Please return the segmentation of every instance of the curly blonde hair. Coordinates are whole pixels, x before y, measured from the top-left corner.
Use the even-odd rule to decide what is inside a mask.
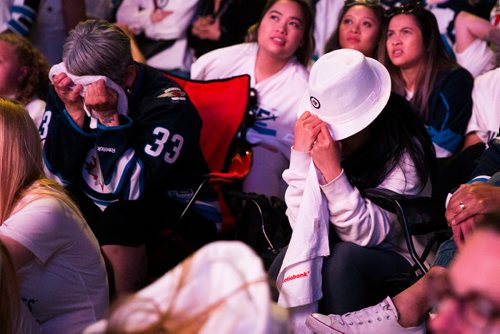
[[[28,69],[28,73],[19,84],[15,98],[20,102],[25,105],[31,101],[35,96],[41,99],[45,99],[49,88],[49,78],[48,80],[49,64],[45,58],[27,39],[12,32],[7,31],[0,33],[0,40],[13,46],[20,66],[26,66]]]

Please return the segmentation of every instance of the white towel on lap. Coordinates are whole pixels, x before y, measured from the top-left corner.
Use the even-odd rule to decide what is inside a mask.
[[[69,73],[63,61],[60,63],[52,66],[49,72],[49,78],[53,84],[53,77],[58,74],[64,72],[73,81],[75,85],[82,85],[83,89],[81,93],[82,97],[85,92],[87,86],[99,80],[103,79],[106,86],[112,89],[117,92],[118,96],[118,113],[124,115],[128,115],[128,100],[125,92],[123,88],[106,76],[94,75],[77,76]],[[84,106],[85,111],[91,119],[90,126],[92,128],[97,128],[97,119],[88,108]]]

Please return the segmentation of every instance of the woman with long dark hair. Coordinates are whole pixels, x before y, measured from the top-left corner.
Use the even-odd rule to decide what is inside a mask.
[[[293,229],[292,238],[284,258],[278,257],[270,270],[271,276],[277,276],[277,284],[280,291],[279,303],[292,308],[292,312],[303,312],[304,301],[318,301],[321,296],[325,308],[330,313],[353,310],[373,302],[375,288],[394,274],[409,271],[413,263],[406,247],[395,215],[378,206],[362,194],[364,189],[371,188],[385,188],[400,194],[430,196],[429,182],[434,156],[432,145],[423,125],[404,98],[392,93],[389,74],[382,64],[352,49],[342,49],[325,54],[312,67],[309,83],[295,128],[290,167],[282,174],[288,185],[286,194],[287,214]],[[298,283],[297,273],[307,273]],[[423,247],[421,239],[417,247]],[[279,274],[275,275],[280,264]]]
[[[429,11],[417,4],[408,4],[400,7],[395,7],[387,12],[389,19],[387,31],[381,43],[382,53],[381,61],[387,68],[391,76],[393,91],[405,97],[413,107],[427,126],[427,130],[434,144],[438,158],[450,156],[459,151],[462,146],[467,125],[472,112],[472,96],[473,78],[469,72],[457,64],[449,55],[444,47],[434,15]]]
[[[325,44],[325,53],[342,48],[349,48],[357,50],[361,52],[367,57],[377,58],[377,53],[380,40],[382,36],[384,21],[385,23],[384,10],[379,0],[346,0],[340,14],[337,27]]]

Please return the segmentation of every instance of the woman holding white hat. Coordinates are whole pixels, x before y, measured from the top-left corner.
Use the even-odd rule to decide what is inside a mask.
[[[400,272],[410,269],[412,262],[398,228],[397,217],[362,196],[361,190],[373,187],[386,188],[401,194],[416,195],[430,195],[429,178],[434,156],[432,145],[423,125],[417,118],[404,98],[391,93],[390,75],[383,65],[355,50],[342,49],[325,54],[312,66],[308,89],[304,96],[295,129],[290,166],[282,175],[288,186],[286,194],[287,214],[293,229],[293,234],[277,280],[281,304],[290,307],[298,307],[318,301],[322,296],[327,313],[342,313],[369,305],[373,286]],[[336,232],[328,236],[329,226]]]

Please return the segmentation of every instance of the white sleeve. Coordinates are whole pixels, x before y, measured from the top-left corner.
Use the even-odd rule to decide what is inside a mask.
[[[207,80],[206,77],[203,65],[202,64],[202,59],[204,55],[203,56],[199,58],[194,62],[192,63],[190,71],[190,78],[194,80]]]
[[[143,31],[149,38],[167,40],[177,39],[185,36],[189,26],[195,13],[196,7],[198,0],[170,0],[165,8],[161,9],[173,12],[161,21],[156,23],[151,23],[151,15],[155,9],[152,0],[123,0],[116,14],[117,22],[125,24],[128,26],[137,34]]]
[[[397,219],[395,215],[381,208],[362,196],[358,189],[351,184],[343,172],[336,179],[325,185],[320,186],[327,199],[330,217],[330,221],[335,227],[336,232],[342,240],[352,242],[365,247],[373,247],[382,243],[393,229],[397,227]],[[420,193],[419,183],[415,168],[408,154],[406,154],[402,160],[378,187],[388,189],[401,194],[415,195]]]
[[[473,105],[472,114],[467,127],[466,134],[473,132],[485,143],[486,143],[497,136],[500,125],[500,114],[498,110],[497,102],[500,97],[500,68],[498,68],[480,76],[475,79],[474,86],[472,93]]]
[[[338,24],[339,15],[344,3],[343,1],[333,0],[321,0],[316,3],[316,12],[314,28],[315,50],[315,55],[319,57],[324,54],[324,48],[327,40],[334,32]]]
[[[478,104],[474,103],[471,117],[469,120],[466,131],[466,134],[475,133],[479,138],[484,143],[488,142],[488,131],[484,121],[481,116],[481,112],[478,108]],[[475,94],[473,94],[474,99]]]
[[[302,199],[307,177],[310,161],[311,161],[310,154],[306,152],[295,151],[292,146],[290,160],[290,167],[283,172],[283,179],[288,185],[285,194],[285,200],[287,207],[286,213],[289,219],[290,225],[294,227]]]
[[[206,80],[219,79],[219,78],[216,72],[218,67],[222,66],[222,64],[219,64],[218,60],[225,59],[227,62],[227,58],[220,55],[221,48],[207,53],[198,58],[191,66],[191,79],[198,80]]]
[[[159,37],[166,40],[177,39],[185,35],[194,16],[198,0],[170,0],[164,10],[173,11],[170,15],[160,22],[156,24],[149,23],[149,25],[145,27],[146,35],[152,38]]]
[[[155,9],[151,5],[147,6],[142,5],[143,1],[139,0],[123,0],[118,9],[116,15],[116,21],[119,23],[125,24],[137,34],[143,32],[148,25],[151,25],[151,21],[150,17],[154,10]]]
[[[65,213],[65,209],[58,200],[49,198],[44,198],[39,200],[36,200],[20,210],[7,219],[0,227],[0,234],[4,235],[18,242],[28,249],[39,260],[44,263],[55,253],[67,243],[71,240],[71,236],[74,232],[70,224],[65,224],[68,220]]]
[[[212,80],[231,77],[236,75],[253,73],[255,65],[255,59],[258,49],[258,44],[254,42],[252,43],[243,43],[221,48],[208,52],[197,59],[191,66],[191,78],[195,80]]]

